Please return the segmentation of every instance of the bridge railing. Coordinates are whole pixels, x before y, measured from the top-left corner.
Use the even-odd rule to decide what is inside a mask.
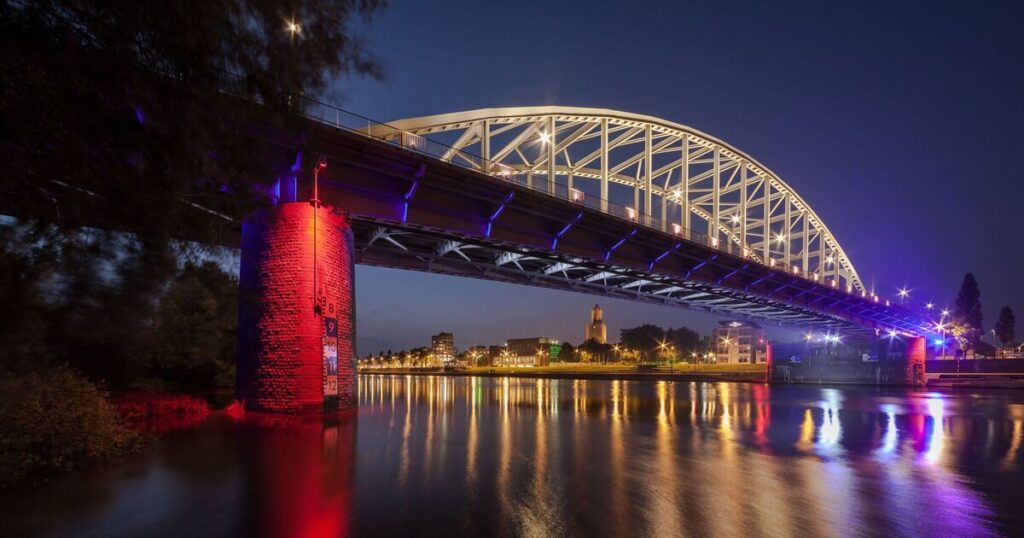
[[[743,254],[739,245],[734,243],[716,245],[706,233],[685,229],[680,224],[669,222],[630,206],[603,199],[570,187],[566,184],[548,180],[544,170],[524,171],[496,161],[488,161],[479,156],[437,141],[401,130],[389,125],[343,109],[317,101],[305,99],[301,113],[309,119],[335,127],[367,136],[462,167],[486,174],[498,180],[509,182],[618,217],[638,225],[672,233],[681,237],[739,255]]]
[[[385,123],[315,100],[303,98],[300,112],[308,119],[373,138],[462,167],[483,173],[497,180],[508,182],[572,202],[645,227],[672,234],[681,238],[741,257],[805,279],[832,286],[853,294],[855,290],[835,280],[827,280],[819,275],[802,271],[799,266],[786,264],[772,258],[759,259],[751,249],[730,238],[712,237],[707,233],[684,228],[679,224],[642,211],[637,208],[597,197],[555,181],[549,181],[545,169],[524,170],[499,162],[486,160],[479,156],[437,141],[401,130]],[[859,295],[879,301],[878,295],[868,295],[862,290]]]

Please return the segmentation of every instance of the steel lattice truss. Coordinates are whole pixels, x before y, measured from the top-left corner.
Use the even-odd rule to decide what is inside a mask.
[[[356,246],[360,263],[471,277],[595,294],[631,300],[704,311],[732,317],[756,318],[775,322],[781,326],[816,327],[823,329],[851,327],[840,315],[829,316],[783,299],[749,293],[723,282],[713,283],[694,282],[681,275],[677,277],[658,275],[614,264],[602,263],[545,251],[522,249],[510,249],[484,243],[450,239],[413,229],[404,229],[360,220],[356,225]],[[877,320],[893,326],[911,328],[915,322],[893,313],[890,317]],[[845,302],[846,295],[821,296],[817,306],[832,307]],[[870,305],[852,305],[853,310],[845,310],[846,314],[861,315],[870,310]]]
[[[433,144],[444,148],[443,159],[623,217],[782,269],[853,292],[867,293],[853,265],[823,221],[797,193],[769,169],[741,151],[698,130],[657,118],[610,110],[567,107],[526,107],[487,109],[400,120],[387,124],[392,133],[387,138],[402,137],[401,144],[417,149]],[[648,291],[650,284],[637,280],[623,288],[662,297],[667,292]],[[553,271],[565,278],[576,278],[571,272]],[[585,278],[601,280],[592,274]]]

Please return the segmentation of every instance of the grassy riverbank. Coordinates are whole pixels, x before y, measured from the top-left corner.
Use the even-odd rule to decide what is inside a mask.
[[[563,363],[549,366],[529,367],[507,367],[491,366],[473,367],[452,371],[443,371],[439,369],[420,369],[416,370],[402,369],[367,369],[359,372],[364,375],[381,374],[446,375],[461,376],[510,377],[568,379],[618,379],[641,380],[694,380],[764,381],[766,366],[762,364],[709,364],[699,365],[681,364],[640,369],[632,365],[615,365]]]

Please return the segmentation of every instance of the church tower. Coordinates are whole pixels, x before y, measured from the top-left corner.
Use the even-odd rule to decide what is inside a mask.
[[[585,340],[593,339],[602,344],[607,343],[607,328],[603,320],[603,312],[599,305],[596,304],[592,310],[591,319],[590,323],[586,326],[585,335]]]

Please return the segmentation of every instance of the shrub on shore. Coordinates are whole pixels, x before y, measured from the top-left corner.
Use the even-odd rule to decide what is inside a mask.
[[[155,433],[194,426],[202,422],[208,417],[210,409],[206,401],[189,395],[152,392],[134,392],[120,395],[115,398],[116,408],[128,426],[136,430],[148,431]]]
[[[13,376],[0,374],[0,453],[0,489],[28,480],[37,479],[53,473],[68,471],[81,465],[110,458],[137,445],[138,436],[123,425],[114,406],[108,401],[107,394],[67,367],[58,367],[44,373],[38,372]]]

